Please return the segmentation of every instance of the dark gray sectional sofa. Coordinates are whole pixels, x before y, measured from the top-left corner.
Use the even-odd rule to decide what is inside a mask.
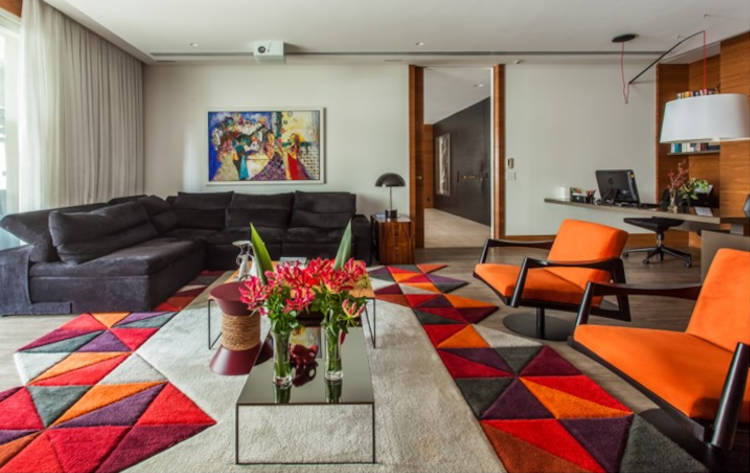
[[[0,226],[28,244],[0,252],[0,314],[40,314],[97,311],[140,311],[152,309],[197,275],[203,269],[233,269],[238,251],[231,242],[249,238],[249,223],[253,223],[265,241],[272,256],[334,257],[346,223],[351,219],[353,223],[353,256],[371,263],[371,233],[369,220],[356,214],[356,195],[348,193],[314,193],[302,192],[268,195],[254,195],[223,192],[219,193],[180,193],[165,200],[155,196],[132,196],[114,199],[109,202],[7,215],[0,222]]]

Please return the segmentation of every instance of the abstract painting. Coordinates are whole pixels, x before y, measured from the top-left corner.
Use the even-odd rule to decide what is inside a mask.
[[[450,187],[451,173],[451,157],[450,134],[446,133],[437,137],[435,146],[437,157],[436,162],[436,182],[435,180],[436,191],[437,195],[450,196],[451,186]]]
[[[324,146],[323,109],[289,109],[284,110],[228,111],[208,111],[208,183],[283,183],[293,181],[297,183],[324,183]]]

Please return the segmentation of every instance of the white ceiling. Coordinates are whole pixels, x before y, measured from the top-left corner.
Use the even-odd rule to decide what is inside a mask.
[[[627,45],[627,51],[648,53],[649,58],[673,45],[681,37],[705,28],[710,43],[750,30],[750,1],[745,0],[412,0],[276,0],[269,2],[244,0],[45,0],[49,3],[149,62],[157,58],[192,60],[219,55],[250,53],[252,42],[260,40],[283,40],[293,55],[288,61],[308,61],[311,53],[317,63],[347,61],[331,53],[350,53],[349,60],[374,59],[361,54],[386,53],[373,56],[379,63],[391,54],[405,61],[424,64],[451,63],[456,59],[442,54],[473,53],[471,63],[488,64],[521,57],[543,60],[551,53],[563,54],[618,53],[620,48],[610,41],[613,36],[628,32],[638,33],[639,37]],[[697,39],[684,47],[689,50],[699,44]],[[437,51],[440,55],[422,56]]]
[[[425,69],[424,76],[424,123],[433,124],[486,98],[491,95],[491,72],[489,68],[470,68],[466,67],[458,68],[440,68],[430,67]]]

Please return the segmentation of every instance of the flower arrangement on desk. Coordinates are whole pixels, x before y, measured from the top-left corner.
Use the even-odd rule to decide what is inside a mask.
[[[676,172],[672,170],[668,173],[669,183],[668,189],[670,201],[667,209],[675,213],[679,210],[676,199],[678,194],[684,199],[697,200],[697,192],[706,192],[710,189],[707,181],[703,179],[693,178],[688,178],[689,170],[685,167],[686,161],[684,160],[678,163]]]
[[[255,274],[249,278],[241,289],[242,301],[252,310],[256,310],[269,319],[274,343],[274,381],[277,386],[288,386],[292,381],[289,345],[289,338],[293,330],[299,326],[298,316],[310,310],[322,313],[323,340],[325,361],[325,378],[331,380],[340,380],[343,374],[340,352],[340,345],[349,328],[356,323],[365,306],[366,298],[352,295],[354,288],[367,284],[365,263],[349,258],[351,251],[351,222],[343,234],[335,260],[317,258],[303,268],[298,262],[278,264],[275,268],[264,243],[255,229],[251,224],[251,240],[255,256],[253,267]]]

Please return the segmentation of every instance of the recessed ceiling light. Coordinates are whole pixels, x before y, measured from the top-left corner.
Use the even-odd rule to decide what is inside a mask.
[[[416,41],[416,46],[424,46],[425,42],[424,44],[424,41],[418,41],[417,43]]]
[[[195,42],[191,42],[189,45],[192,47],[194,47],[194,48],[199,46],[199,44]]]
[[[485,86],[485,84],[483,83],[477,83],[473,85],[476,88],[481,88]]]
[[[521,59],[517,59],[512,62],[515,64],[521,64],[523,61]]]

